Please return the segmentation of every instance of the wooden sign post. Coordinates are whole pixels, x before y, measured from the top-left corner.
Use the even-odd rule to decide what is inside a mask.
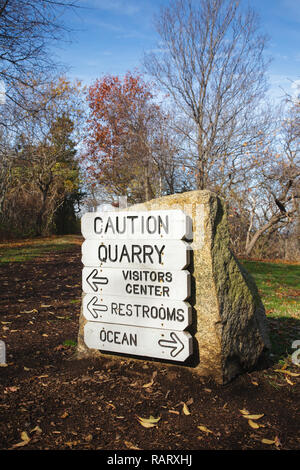
[[[191,307],[185,300],[191,295],[190,286],[190,273],[185,269],[190,261],[190,252],[188,244],[183,238],[191,239],[191,228],[188,217],[180,210],[161,210],[163,211],[86,213],[82,218],[81,227],[85,240],[82,246],[82,262],[84,266],[82,274],[83,297],[83,314],[87,322],[84,327],[84,341],[88,348],[140,356],[144,356],[184,362],[192,353],[192,336],[184,330],[191,324]]]

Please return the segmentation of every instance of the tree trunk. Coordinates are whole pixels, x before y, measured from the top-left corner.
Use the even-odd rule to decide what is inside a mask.
[[[46,209],[48,194],[50,185],[53,179],[53,177],[52,176],[50,180],[43,188],[40,184],[40,189],[42,193],[42,203],[41,208],[37,215],[36,224],[36,232],[37,236],[39,236],[43,235],[43,228],[44,216]]]
[[[247,236],[246,248],[245,246],[246,255],[249,256],[255,245],[260,237],[270,228],[278,223],[281,219],[285,217],[284,215],[280,214],[277,215],[274,215],[271,219],[271,220],[258,230],[257,231],[251,239],[250,241],[248,237]]]
[[[150,181],[149,170],[149,166],[148,161],[145,165],[145,177],[144,181],[145,195],[145,201],[148,201],[154,198],[154,196],[151,185]]]
[[[204,162],[203,158],[199,159],[197,163],[197,174],[196,178],[197,188],[199,190],[204,190],[206,185],[204,171]]]

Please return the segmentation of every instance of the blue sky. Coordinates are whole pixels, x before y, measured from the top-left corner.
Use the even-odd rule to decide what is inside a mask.
[[[82,79],[85,84],[90,85],[95,79],[107,74],[123,75],[129,70],[133,71],[136,67],[142,71],[142,58],[145,51],[156,50],[159,46],[159,40],[153,24],[153,15],[158,14],[161,6],[168,4],[168,0],[79,0],[78,4],[82,7],[73,13],[69,13],[65,19],[66,24],[74,30],[71,36],[71,42],[61,44],[55,51],[58,59],[69,67],[69,77]],[[283,94],[283,89],[287,92],[293,92],[292,82],[297,80],[300,84],[300,0],[249,0],[250,5],[257,11],[260,17],[262,31],[268,34],[270,40],[267,52],[273,59],[268,74],[271,87],[271,93],[274,98],[280,98]]]

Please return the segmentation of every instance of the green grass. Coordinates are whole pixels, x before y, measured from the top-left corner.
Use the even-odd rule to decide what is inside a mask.
[[[291,316],[295,316],[300,319],[300,265],[293,265],[267,262],[249,261],[241,261],[245,268],[251,273],[255,280],[258,287],[268,314],[274,317]]]
[[[293,341],[300,340],[300,265],[269,262],[242,260],[244,267],[251,273],[255,280],[265,307],[269,325],[272,347],[272,352],[277,360],[284,359],[293,352],[292,345]]]
[[[77,344],[74,340],[68,339],[69,340],[65,340],[63,344],[64,346],[68,346],[75,347],[77,346]]]
[[[81,243],[81,237],[73,235],[66,235],[68,236],[54,237],[48,237],[30,240],[26,240],[17,242],[0,243],[0,263],[19,262],[23,262],[39,257],[44,257],[48,254],[64,251],[67,251],[75,245]]]

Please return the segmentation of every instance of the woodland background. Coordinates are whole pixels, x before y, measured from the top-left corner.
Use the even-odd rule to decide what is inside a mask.
[[[299,178],[300,90],[296,97],[283,94],[282,103],[274,105],[268,97],[266,46],[267,41],[254,10],[241,8],[243,2],[232,0],[175,0],[163,9],[155,22],[165,53],[146,53],[140,70],[128,71],[125,76],[102,75],[87,88],[78,80],[71,81],[64,69],[49,52],[49,46],[63,40],[66,29],[63,13],[71,8],[80,8],[80,2],[41,0],[0,0],[0,236],[2,240],[80,233],[80,215],[106,203],[117,206],[121,197],[127,196],[128,205],[170,194],[197,189],[209,189],[222,197],[227,203],[233,251],[239,256],[292,260],[300,260]]]

